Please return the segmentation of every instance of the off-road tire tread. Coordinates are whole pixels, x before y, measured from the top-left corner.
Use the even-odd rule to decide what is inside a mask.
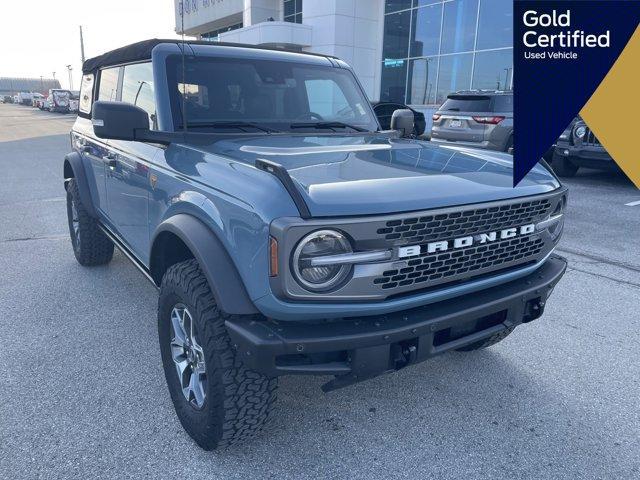
[[[487,348],[496,344],[500,342],[506,338],[515,328],[515,326],[512,326],[483,340],[479,341],[457,349],[457,351],[465,352],[479,350]]]
[[[74,201],[78,214],[80,235],[81,239],[79,251],[75,248],[73,249],[76,258],[79,263],[84,266],[94,266],[106,264],[110,262],[113,256],[114,250],[114,243],[98,228],[98,221],[89,214],[83,204],[80,197],[79,188],[75,179],[71,179],[67,186],[67,202]]]
[[[209,384],[208,390],[214,389],[219,395],[207,395],[207,401],[213,414],[210,435],[198,435],[188,429],[188,425],[183,424],[188,432],[201,447],[207,450],[226,448],[247,441],[260,432],[267,421],[276,401],[277,379],[267,377],[245,367],[232,345],[225,326],[225,320],[234,317],[225,313],[219,309],[207,281],[196,260],[194,259],[172,265],[164,275],[160,292],[174,289],[186,295],[190,304],[195,306],[196,311],[193,316],[199,318],[199,341],[205,352],[213,352],[214,365],[207,364],[207,380]],[[175,408],[193,408],[180,398],[181,402],[174,401]]]

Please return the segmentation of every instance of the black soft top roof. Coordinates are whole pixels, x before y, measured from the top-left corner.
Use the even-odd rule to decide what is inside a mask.
[[[153,48],[159,44],[166,44],[166,43],[179,45],[183,42],[179,39],[150,39],[128,45],[105,53],[99,56],[88,59],[83,63],[83,73],[88,73],[104,67],[111,66],[140,61],[150,60]],[[288,52],[325,57],[336,58],[327,55],[276,48],[234,43],[202,41],[190,40],[185,40],[185,44],[194,45],[219,46],[227,46]]]

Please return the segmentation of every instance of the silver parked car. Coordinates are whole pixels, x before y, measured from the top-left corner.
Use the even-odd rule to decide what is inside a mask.
[[[503,151],[508,152],[513,146],[513,91],[465,91],[450,94],[433,116],[431,135],[432,141],[484,149]]]

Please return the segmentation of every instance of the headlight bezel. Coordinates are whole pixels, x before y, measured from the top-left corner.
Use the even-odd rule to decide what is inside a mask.
[[[353,247],[351,242],[347,235],[338,230],[328,229],[320,229],[309,233],[299,240],[291,255],[290,268],[293,277],[300,286],[309,292],[318,293],[326,293],[337,289],[346,282],[352,271],[352,265],[337,265],[333,268],[335,272],[329,279],[320,283],[314,283],[306,279],[300,267],[304,248],[313,241],[321,237],[334,237],[343,248],[343,250],[322,254],[325,255],[334,255],[353,252]]]

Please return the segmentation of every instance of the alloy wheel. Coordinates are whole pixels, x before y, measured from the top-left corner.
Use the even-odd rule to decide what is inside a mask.
[[[176,369],[182,392],[186,400],[196,409],[201,409],[204,405],[206,398],[206,391],[207,379],[204,353],[196,338],[196,327],[191,314],[185,305],[176,303],[171,312],[171,353]]]

